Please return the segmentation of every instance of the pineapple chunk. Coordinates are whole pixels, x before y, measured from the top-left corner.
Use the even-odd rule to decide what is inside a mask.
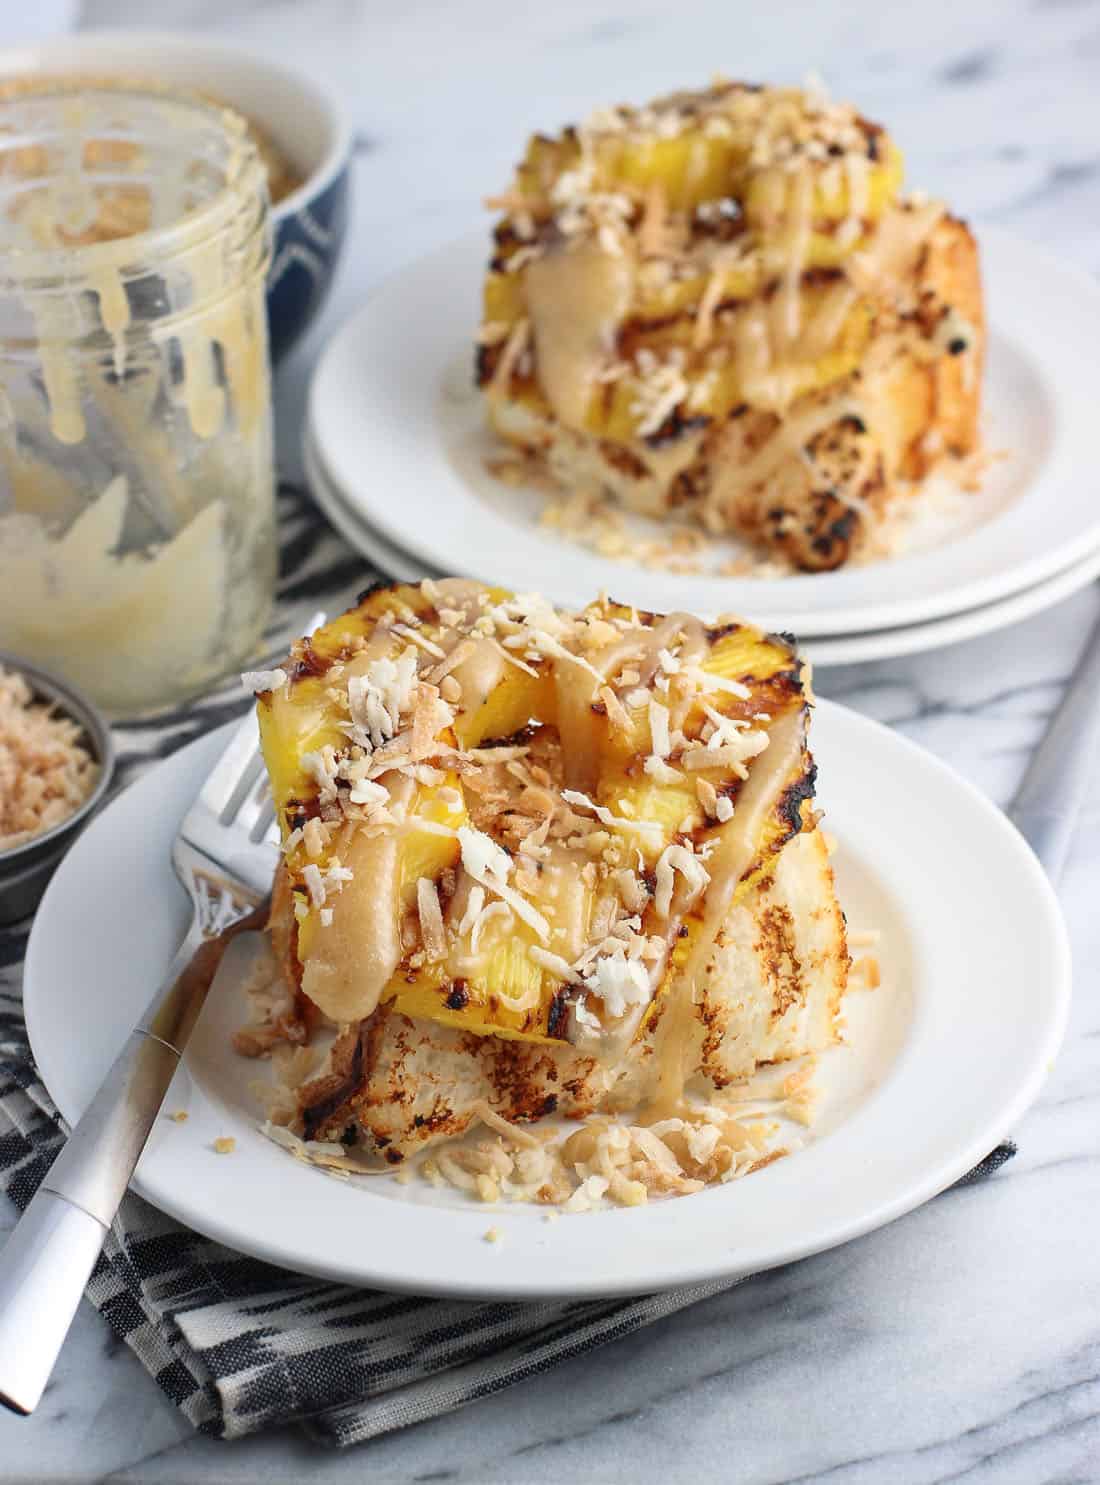
[[[873,163],[864,161],[862,200],[858,200],[853,192],[852,175],[831,159],[815,169],[811,218],[815,224],[838,224],[851,218],[874,223],[897,198],[904,172],[902,153],[889,142],[883,158]],[[753,173],[746,182],[744,194],[745,218],[752,224],[774,230],[783,226],[786,216],[790,176],[783,168],[772,168]]]
[[[487,740],[506,739],[521,731],[532,718],[539,717],[552,720],[553,695],[548,677],[543,675],[531,676],[503,659],[500,664],[499,677],[487,695],[465,701],[456,718],[455,733],[462,747],[477,747]]]
[[[675,708],[691,749],[725,716],[764,732],[800,721],[806,708],[790,648],[744,625],[707,631],[685,619],[692,647],[682,675],[645,665],[644,653],[661,621],[604,600],[563,621],[541,608],[528,629],[523,599],[454,581],[372,593],[356,609],[295,648],[286,688],[259,699],[263,745],[284,829],[298,831],[283,855],[296,914],[294,943],[306,996],[338,1023],[359,1020],[379,1004],[471,1032],[545,1043],[564,1035],[562,992],[580,985],[585,957],[622,915],[622,874],[635,881],[626,915],[657,943],[670,929],[655,907],[654,886],[667,848],[721,846],[732,826],[705,817],[692,770],[674,759],[680,778],[665,784],[644,765],[657,746],[673,746],[636,692]],[[300,750],[324,737],[340,759],[350,756],[348,682],[377,675],[371,664],[409,651],[412,634],[419,672],[394,723],[409,748],[421,727],[421,754],[378,772],[358,806],[341,776],[322,807],[324,850],[317,856],[316,827],[299,825],[319,812],[318,780]],[[745,878],[758,874],[799,824],[784,802],[791,786],[804,780],[807,758],[801,740],[773,780],[751,749],[746,767],[733,767],[718,753],[705,775],[713,787],[733,797],[757,769],[776,802],[762,815]],[[433,713],[434,737],[414,718],[438,693],[427,678],[453,649],[453,707]],[[684,915],[680,937],[688,944],[704,920],[705,901],[699,897]],[[675,620],[662,631],[661,646],[679,643]],[[591,792],[570,782],[579,760]],[[667,968],[653,990],[656,1005],[673,971]],[[720,687],[699,679],[700,672],[723,678]]]
[[[401,906],[407,911],[415,902],[418,882],[424,877],[435,881],[447,868],[456,866],[459,856],[458,836],[452,837],[430,829],[418,828],[418,821],[424,821],[455,832],[469,821],[457,773],[448,772],[441,784],[421,787],[410,811],[401,854]]]
[[[522,278],[519,274],[491,270],[486,275],[483,291],[483,319],[489,325],[511,327],[524,317],[525,309]]]

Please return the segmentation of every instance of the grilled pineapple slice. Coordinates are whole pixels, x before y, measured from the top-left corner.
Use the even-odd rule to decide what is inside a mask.
[[[465,1035],[460,1028],[401,1014],[383,1005],[366,1027],[353,1026],[338,1040],[325,1066],[299,1093],[300,1131],[310,1138],[342,1139],[351,1129],[359,1145],[395,1164],[433,1142],[463,1133],[486,1104],[509,1121],[536,1121],[551,1112],[572,1117],[642,1106],[652,1094],[659,1063],[653,1053],[661,1027],[648,1024],[617,1060],[597,1060],[566,1042],[541,1043]],[[835,1040],[848,967],[845,932],[821,831],[808,831],[789,843],[765,878],[749,889],[727,918],[702,985],[684,1041],[699,1091],[722,1088],[752,1075],[760,1062],[776,1062],[823,1050]]]
[[[776,199],[786,196],[790,175],[782,167],[791,154],[781,151],[789,139],[798,142],[823,137],[815,122],[822,114],[800,89],[752,89],[730,82],[700,93],[676,95],[656,102],[647,109],[618,108],[598,111],[581,130],[567,129],[557,138],[534,135],[516,174],[512,192],[522,207],[535,216],[551,215],[563,196],[562,182],[582,172],[591,190],[640,198],[658,188],[671,211],[687,211],[721,198],[745,199],[752,215],[774,214]],[[861,207],[871,220],[896,196],[902,173],[901,153],[882,130],[853,114],[843,119],[846,146],[860,148],[868,163]],[[844,221],[853,213],[852,183],[842,172],[830,171],[833,159],[825,150],[810,155],[815,167],[813,218],[823,223]],[[770,135],[780,142],[780,163],[773,165],[759,147]]]
[[[718,83],[702,92],[677,94],[643,108],[600,109],[581,128],[533,138],[505,196],[484,290],[476,370],[492,427],[567,490],[614,497],[642,514],[693,518],[711,532],[732,531],[795,567],[818,571],[840,565],[860,549],[887,502],[946,455],[964,455],[976,448],[984,326],[974,239],[937,204],[901,197],[902,155],[883,129],[816,92]],[[805,449],[823,429],[820,408],[832,410],[827,437],[840,444],[857,423],[867,436],[837,477],[821,478],[806,466]]]
[[[283,837],[287,942],[298,961],[302,994],[337,1025],[361,1021],[379,1007],[469,1032],[536,1042],[637,1036],[732,909],[804,823],[802,809],[812,795],[812,772],[805,744],[807,706],[798,663],[788,644],[737,622],[708,628],[685,614],[662,619],[601,600],[577,615],[559,615],[542,600],[450,580],[373,591],[348,614],[295,645],[282,682],[259,696],[261,739]]]
[[[536,135],[517,174],[482,295],[485,332],[478,365],[480,380],[573,428],[625,446],[664,430],[664,417],[652,422],[654,377],[660,407],[671,394],[682,425],[723,420],[737,404],[792,399],[838,382],[855,370],[870,338],[873,315],[868,299],[853,293],[839,304],[831,279],[896,199],[901,179],[901,156],[881,131],[847,110],[826,120],[797,92],[720,85],[705,93],[664,100],[648,110],[614,109],[555,140]],[[762,380],[756,347],[763,332],[782,364],[782,376]],[[795,275],[783,292],[790,303],[750,323],[750,307]],[[838,133],[849,153],[840,161],[828,151]],[[526,354],[505,354],[530,334],[534,347]]]

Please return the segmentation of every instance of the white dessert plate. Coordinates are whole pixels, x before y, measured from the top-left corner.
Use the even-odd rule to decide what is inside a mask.
[[[817,636],[799,641],[803,652],[816,667],[868,662],[925,652],[984,635],[1024,620],[1065,599],[1100,576],[1100,547],[1085,557],[1039,583],[1001,599],[938,619],[859,634]],[[357,515],[330,480],[308,434],[303,443],[303,460],[310,488],[319,506],[341,534],[382,572],[396,579],[415,583],[441,573],[394,546]]]
[[[164,1108],[189,1114],[184,1123],[160,1117],[136,1174],[135,1190],[172,1216],[221,1242],[279,1265],[359,1285],[435,1294],[523,1298],[638,1293],[764,1269],[840,1244],[902,1215],[951,1184],[1012,1130],[1044,1081],[1063,1036],[1069,997],[1069,952],[1055,893],[1020,836],[988,801],[931,755],[856,713],[822,701],[813,734],[830,828],[840,840],[836,863],[840,894],[852,925],[881,929],[882,985],[847,997],[848,1041],[821,1058],[822,1112],[805,1148],[742,1180],[683,1198],[543,1220],[543,1210],[527,1205],[486,1206],[418,1179],[402,1186],[390,1175],[338,1181],[291,1157],[260,1134],[249,1085],[263,1068],[232,1053],[229,1036],[245,1016],[240,976],[247,940],[231,949]],[[50,885],[33,925],[26,962],[25,1007],[32,1048],[46,1085],[68,1121],[78,1118],[142,1008],[186,925],[186,906],[168,861],[176,825],[227,737],[224,729],[182,749],[120,796],[81,836]],[[214,1140],[234,1136],[233,1153],[215,1154]]]
[[[502,484],[484,466],[494,446],[485,429],[481,399],[472,383],[472,342],[488,239],[484,232],[447,246],[389,279],[332,340],[318,365],[310,393],[310,422],[317,450],[347,503],[388,541],[432,566],[521,590],[538,590],[566,605],[579,606],[601,589],[613,588],[618,599],[661,611],[739,612],[769,628],[791,629],[803,636],[863,632],[945,616],[1014,593],[1064,569],[1100,546],[1100,508],[1092,476],[1097,389],[1095,348],[1100,339],[1100,285],[1024,243],[990,229],[979,233],[990,328],[985,391],[985,446],[995,454],[977,494],[958,493],[917,506],[925,515],[910,529],[908,554],[831,573],[770,578],[685,575],[614,562],[537,524],[546,496]],[[735,548],[719,541],[715,564]],[[651,536],[661,536],[660,524],[642,522]]]

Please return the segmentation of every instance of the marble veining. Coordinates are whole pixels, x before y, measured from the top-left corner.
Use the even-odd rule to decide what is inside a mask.
[[[221,1482],[346,1481],[397,1482],[736,1481],[740,1485],[927,1485],[950,1481],[1074,1485],[1100,1481],[1100,1273],[1095,1232],[1100,1201],[1100,915],[1096,911],[1100,802],[1085,812],[1062,888],[1075,954],[1076,993],[1067,1045],[1039,1102],[1018,1128],[1019,1156],[989,1184],[953,1193],[848,1247],[760,1277],[630,1338],[457,1414],[336,1457],[289,1433],[227,1445],[194,1436],[132,1357],[85,1304],[40,1412],[29,1422],[0,1416],[0,1482]],[[810,67],[888,125],[907,153],[910,177],[974,219],[1000,222],[1088,272],[1100,271],[1100,0],[838,0],[828,5],[788,0],[562,0],[536,7],[495,0],[412,0],[389,6],[374,0],[173,0],[158,7],[155,22],[228,36],[315,67],[346,95],[357,127],[349,250],[321,322],[281,369],[277,393],[281,468],[296,481],[303,395],[320,344],[358,300],[396,266],[478,223],[480,198],[502,184],[523,135],[613,98],[640,98],[720,69],[749,78],[800,79]],[[1095,588],[1028,623],[923,657],[818,672],[818,690],[897,728],[947,760],[999,804],[1007,803],[1100,608]],[[85,25],[143,24],[153,19],[140,0],[86,0]],[[0,1203],[0,1233],[14,1215]]]

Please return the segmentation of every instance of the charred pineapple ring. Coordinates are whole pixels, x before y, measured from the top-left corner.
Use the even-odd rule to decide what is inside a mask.
[[[677,94],[646,107],[599,109],[581,128],[532,139],[501,209],[484,295],[476,363],[490,425],[534,468],[568,493],[610,498],[646,516],[687,516],[711,533],[734,533],[798,569],[823,571],[890,542],[874,529],[891,501],[942,459],[971,453],[978,445],[984,318],[976,244],[964,224],[918,193],[902,198],[902,156],[882,129],[811,85],[799,90],[719,83],[701,92]],[[849,429],[855,419],[867,433],[832,482],[809,455],[824,428]],[[601,522],[595,519],[579,538],[601,550]]]
[[[285,887],[293,899],[295,955],[304,996],[338,1026],[362,1020],[380,1004],[470,1031],[536,1041],[632,1038],[713,939],[734,903],[802,824],[802,806],[812,795],[812,770],[805,747],[806,701],[798,664],[788,644],[737,622],[709,627],[684,614],[661,618],[601,600],[576,615],[560,615],[541,599],[451,580],[371,591],[350,613],[296,644],[285,679],[259,697],[261,735],[284,844]]]
[[[607,109],[582,129],[532,140],[513,184],[484,291],[484,340],[479,359],[480,381],[546,411],[571,429],[625,444],[661,431],[655,412],[676,411],[679,427],[721,420],[741,401],[774,408],[841,380],[855,369],[871,335],[872,311],[866,298],[831,282],[898,195],[902,171],[900,154],[882,131],[848,109],[816,109],[801,92],[729,85],[664,101],[647,110]],[[784,301],[761,311],[760,302],[779,294]]]

